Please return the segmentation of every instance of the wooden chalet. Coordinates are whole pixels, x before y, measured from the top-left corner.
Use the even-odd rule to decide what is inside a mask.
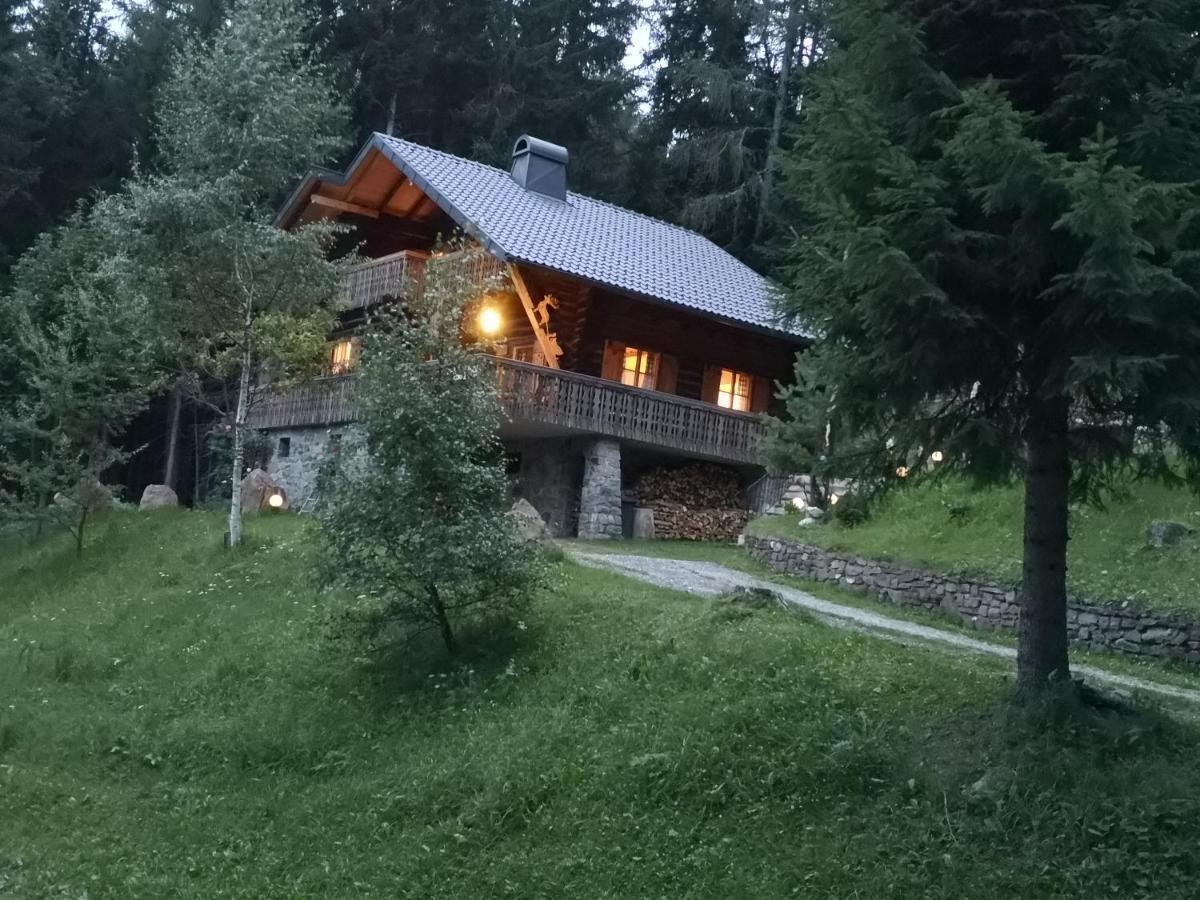
[[[490,297],[478,323],[497,339],[496,367],[507,417],[501,436],[508,448],[516,492],[534,504],[557,534],[588,538],[619,536],[629,523],[627,488],[642,470],[682,460],[703,460],[733,467],[747,487],[764,475],[758,448],[763,429],[760,415],[774,404],[775,382],[791,379],[794,356],[806,338],[775,323],[766,280],[697,233],[568,191],[568,151],[526,135],[517,140],[509,172],[377,133],[343,173],[315,170],[295,190],[277,216],[280,228],[329,217],[351,224],[367,261],[352,271],[345,285],[343,327],[330,341],[330,375],[291,390],[261,389],[249,421],[275,441],[270,470],[300,502],[312,492],[316,470],[354,420],[353,390],[357,343],[352,327],[365,309],[416,288],[438,239],[462,233],[476,249],[459,252],[453,263],[468,266],[478,284],[498,274],[508,289]]]

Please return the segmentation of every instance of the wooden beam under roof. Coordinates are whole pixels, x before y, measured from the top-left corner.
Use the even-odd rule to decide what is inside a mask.
[[[327,197],[314,193],[310,198],[310,204],[339,212],[363,216],[369,218],[378,219],[381,213],[377,209]]]

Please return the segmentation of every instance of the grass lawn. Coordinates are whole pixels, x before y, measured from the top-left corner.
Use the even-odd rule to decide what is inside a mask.
[[[827,628],[794,614],[710,603],[564,563],[553,594],[536,603],[524,626],[477,637],[462,659],[366,660],[327,639],[324,621],[333,599],[313,589],[304,526],[292,517],[251,522],[249,547],[232,556],[220,550],[220,515],[117,513],[99,523],[82,562],[58,539],[28,548],[9,538],[0,551],[0,898],[283,897],[540,898],[863,898],[1193,897],[1200,869],[1199,731],[1148,711],[1099,713],[1013,737],[1005,703],[1011,686],[991,661],[952,658]]]
[[[926,484],[900,490],[889,496],[867,522],[851,529],[836,524],[798,528],[795,516],[767,517],[751,522],[750,533],[791,538],[827,548],[1013,584],[1019,583],[1021,570],[1023,495],[1018,485],[977,490],[958,480]],[[1152,519],[1171,519],[1200,526],[1200,498],[1186,491],[1146,484],[1137,486],[1130,497],[1109,503],[1103,510],[1082,506],[1072,511],[1068,577],[1071,591],[1091,599],[1132,602],[1159,609],[1200,612],[1200,549],[1194,543],[1164,550],[1152,550],[1145,545],[1146,529]]]

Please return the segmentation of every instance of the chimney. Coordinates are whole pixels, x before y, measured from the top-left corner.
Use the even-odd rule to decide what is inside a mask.
[[[520,185],[527,190],[560,200],[566,201],[566,175],[569,154],[566,148],[523,134],[517,140],[513,149],[511,176]]]

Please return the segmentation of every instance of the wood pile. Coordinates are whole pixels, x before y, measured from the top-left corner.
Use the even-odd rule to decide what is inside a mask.
[[[713,464],[700,463],[677,468],[658,468],[647,473],[633,486],[637,505],[654,510],[655,537],[663,539],[733,542],[742,533],[749,518],[749,512],[741,506],[741,491],[736,473],[728,468]]]

